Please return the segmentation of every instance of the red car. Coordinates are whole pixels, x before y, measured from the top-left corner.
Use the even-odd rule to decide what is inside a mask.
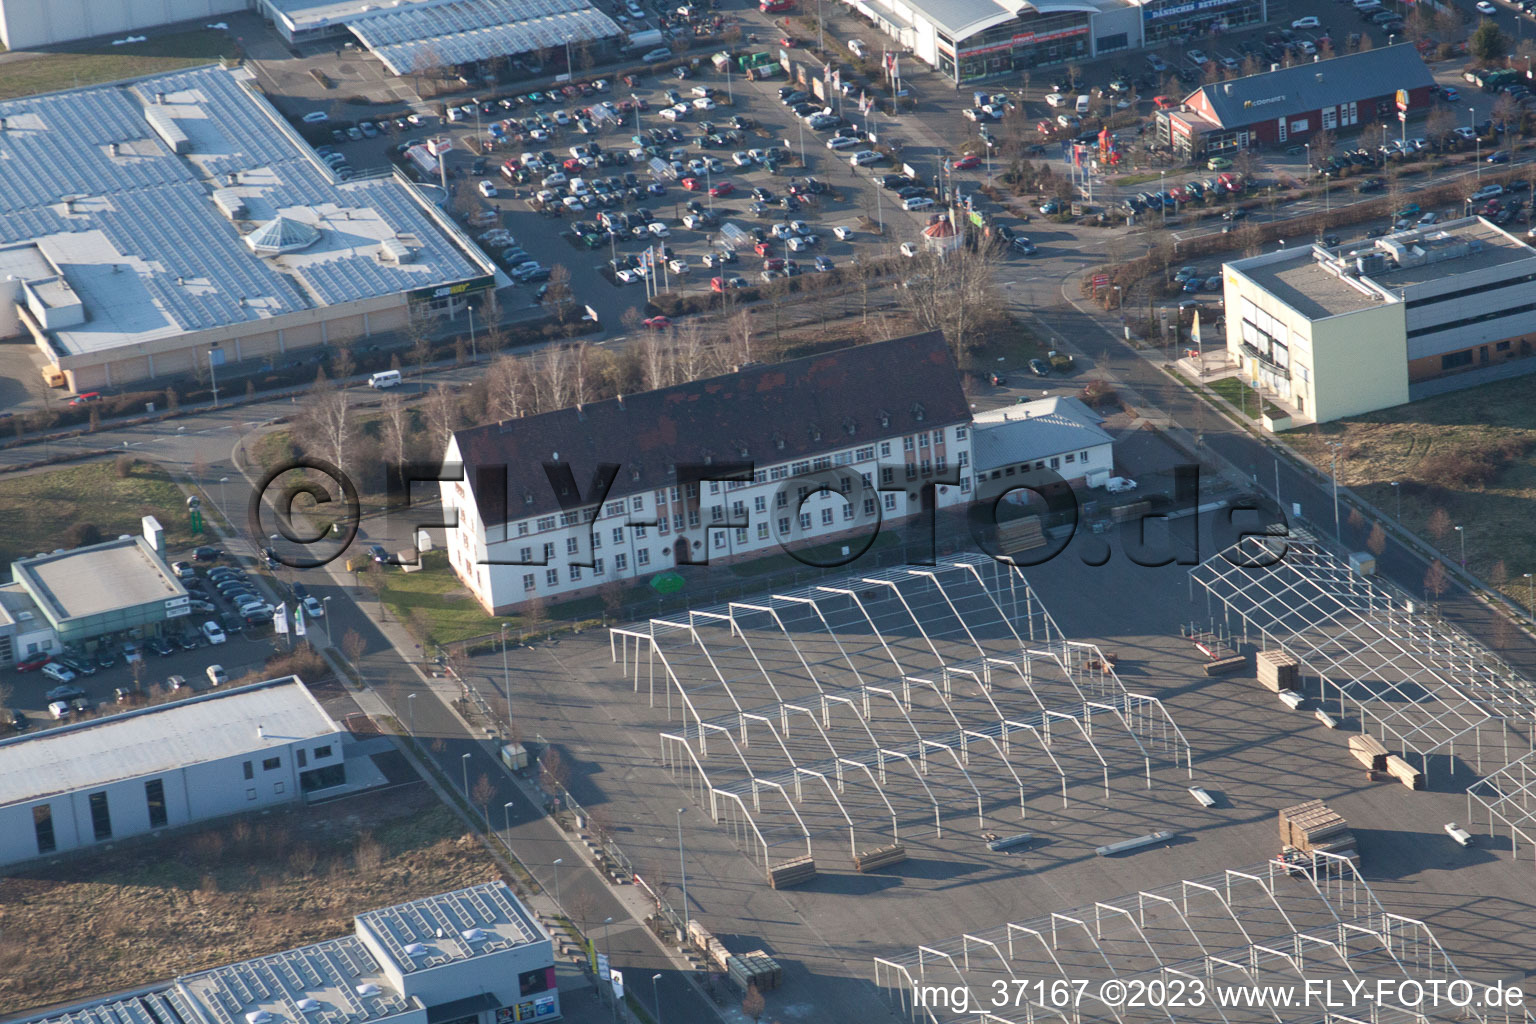
[[[968,154],[956,160],[953,164],[953,168],[957,170],[964,170],[974,168],[981,164],[981,158],[974,154]]]
[[[681,185],[685,190],[692,191],[704,190],[704,183],[693,177],[686,177],[681,180]]]
[[[80,406],[100,402],[103,396],[98,392],[93,392],[81,393],[69,402],[70,406]]]
[[[16,671],[21,672],[38,670],[52,661],[51,655],[44,653],[38,653],[16,661]]]
[[[785,259],[776,257],[763,260],[762,269],[766,271],[781,270],[785,268]]]
[[[713,197],[721,197],[729,195],[734,191],[734,187],[732,183],[728,181],[722,181],[713,185],[709,190],[709,195]]]
[[[667,316],[656,316],[643,320],[643,326],[649,329],[660,330],[672,327],[672,321]]]
[[[723,293],[725,290],[725,280],[721,277],[712,277],[710,283],[712,292]]]
[[[760,241],[755,244],[754,249],[755,254],[761,257],[767,257],[773,250],[773,244],[766,241]]]

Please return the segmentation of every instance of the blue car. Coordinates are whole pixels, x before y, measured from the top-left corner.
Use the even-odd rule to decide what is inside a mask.
[[[1500,164],[1509,162],[1511,158],[1511,154],[1507,151],[1500,150],[1492,154],[1486,158],[1486,162],[1493,164]]]

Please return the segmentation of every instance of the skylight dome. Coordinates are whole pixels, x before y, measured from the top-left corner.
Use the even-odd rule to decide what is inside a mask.
[[[283,216],[278,216],[246,236],[244,240],[253,253],[260,256],[273,256],[304,249],[317,242],[320,232],[315,227]]]

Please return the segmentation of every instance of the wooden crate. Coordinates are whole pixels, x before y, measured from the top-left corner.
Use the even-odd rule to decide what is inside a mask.
[[[1116,524],[1141,519],[1151,512],[1151,504],[1147,501],[1139,501],[1116,507],[1110,510],[1111,518]]]
[[[1313,800],[1281,810],[1278,816],[1281,847],[1289,846],[1306,853],[1316,848],[1335,843],[1348,837],[1350,846],[1354,843],[1345,820],[1320,800]]]
[[[1423,774],[1417,769],[1397,755],[1388,755],[1386,759],[1386,769],[1388,773],[1402,783],[1405,787],[1415,790],[1420,790],[1424,788]]]
[[[903,844],[893,844],[855,853],[852,864],[859,873],[866,873],[899,863],[907,859],[907,852]]]
[[[1257,680],[1272,692],[1299,689],[1299,663],[1294,657],[1283,651],[1277,650],[1268,650],[1257,653],[1255,661]]]
[[[1367,734],[1360,734],[1349,737],[1348,744],[1351,755],[1365,767],[1373,771],[1386,771],[1388,752],[1378,739]]]
[[[1236,655],[1207,662],[1204,666],[1204,671],[1207,676],[1233,674],[1246,669],[1247,659],[1242,655]]]
[[[1045,546],[1047,542],[1039,516],[1031,515],[999,523],[997,529],[998,545],[1003,552],[1025,551]]]
[[[810,855],[783,863],[768,870],[768,880],[772,888],[780,889],[802,884],[814,878],[817,872],[814,860]]]

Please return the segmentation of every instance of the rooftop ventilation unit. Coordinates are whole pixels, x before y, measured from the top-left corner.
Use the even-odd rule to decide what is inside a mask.
[[[245,1014],[245,1021],[249,1024],[268,1024],[274,1019],[272,1014],[268,1011],[263,1009],[259,1009]]]
[[[360,996],[375,996],[379,994],[381,990],[377,984],[370,982],[366,982],[355,986],[355,993]]]
[[[318,1000],[310,997],[306,997],[297,1001],[294,1005],[302,1012],[315,1012],[321,1010],[321,1005]]]
[[[425,955],[427,952],[427,947],[423,944],[418,942],[414,942],[403,946],[403,952],[413,958]]]
[[[473,943],[482,941],[486,939],[487,935],[485,931],[477,927],[464,930],[460,933],[460,937],[466,942]]]

